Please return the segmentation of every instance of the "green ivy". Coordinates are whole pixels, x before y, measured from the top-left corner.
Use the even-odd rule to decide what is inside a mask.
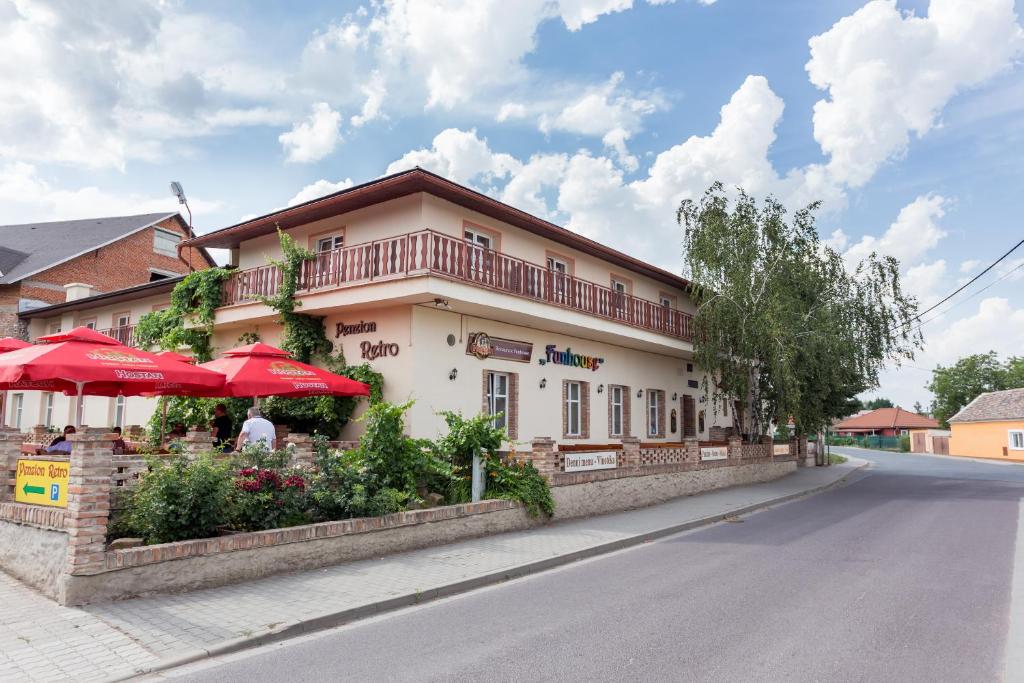
[[[206,362],[212,358],[212,346],[211,339],[216,310],[222,302],[222,285],[231,275],[231,271],[223,268],[211,268],[191,273],[172,289],[170,308],[149,313],[141,317],[135,329],[135,340],[142,347],[156,346],[166,350],[176,350],[183,346],[190,348],[197,362]]]

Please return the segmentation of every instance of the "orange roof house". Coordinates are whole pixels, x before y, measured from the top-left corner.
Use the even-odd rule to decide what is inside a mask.
[[[932,418],[897,407],[893,408],[881,408],[861,414],[856,415],[839,422],[834,428],[837,434],[845,436],[870,435],[889,436],[898,436],[912,429],[918,429],[939,428],[939,422]]]

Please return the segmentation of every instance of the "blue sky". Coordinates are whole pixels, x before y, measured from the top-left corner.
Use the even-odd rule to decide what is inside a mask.
[[[698,195],[712,179],[781,197],[791,208],[820,198],[819,231],[853,263],[875,248],[902,259],[907,287],[929,306],[1021,238],[1024,82],[1020,65],[1024,40],[1013,0],[826,1],[822,0],[584,0],[323,2],[123,1],[47,3],[0,0],[0,194],[3,223],[177,208],[166,188],[171,179],[184,183],[200,233],[417,163],[678,273],[681,237],[672,217],[679,199]],[[924,327],[928,346],[911,367],[886,372],[880,392],[908,407],[918,400],[927,405],[927,369],[971,352],[1024,353],[1024,265],[1022,252],[967,293],[1004,278]]]

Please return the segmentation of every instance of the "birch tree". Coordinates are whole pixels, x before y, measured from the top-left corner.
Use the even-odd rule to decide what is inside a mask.
[[[676,217],[684,231],[685,259],[698,309],[694,322],[695,359],[707,372],[703,387],[715,407],[734,396],[744,404],[741,429],[753,441],[766,432],[771,423],[784,424],[792,417],[798,434],[814,433],[848,412],[856,394],[878,386],[879,371],[888,363],[912,359],[922,340],[914,324],[918,302],[902,291],[897,260],[874,253],[850,270],[837,252],[821,242],[813,224],[817,202],[794,213],[789,221],[784,206],[771,196],[759,203],[740,188],[731,200],[720,183],[714,183],[699,201],[683,200]]]

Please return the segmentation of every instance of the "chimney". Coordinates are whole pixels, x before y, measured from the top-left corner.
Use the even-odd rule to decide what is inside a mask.
[[[64,285],[64,288],[66,292],[66,301],[73,301],[85,298],[94,295],[94,286],[92,285],[80,283],[69,283]]]

